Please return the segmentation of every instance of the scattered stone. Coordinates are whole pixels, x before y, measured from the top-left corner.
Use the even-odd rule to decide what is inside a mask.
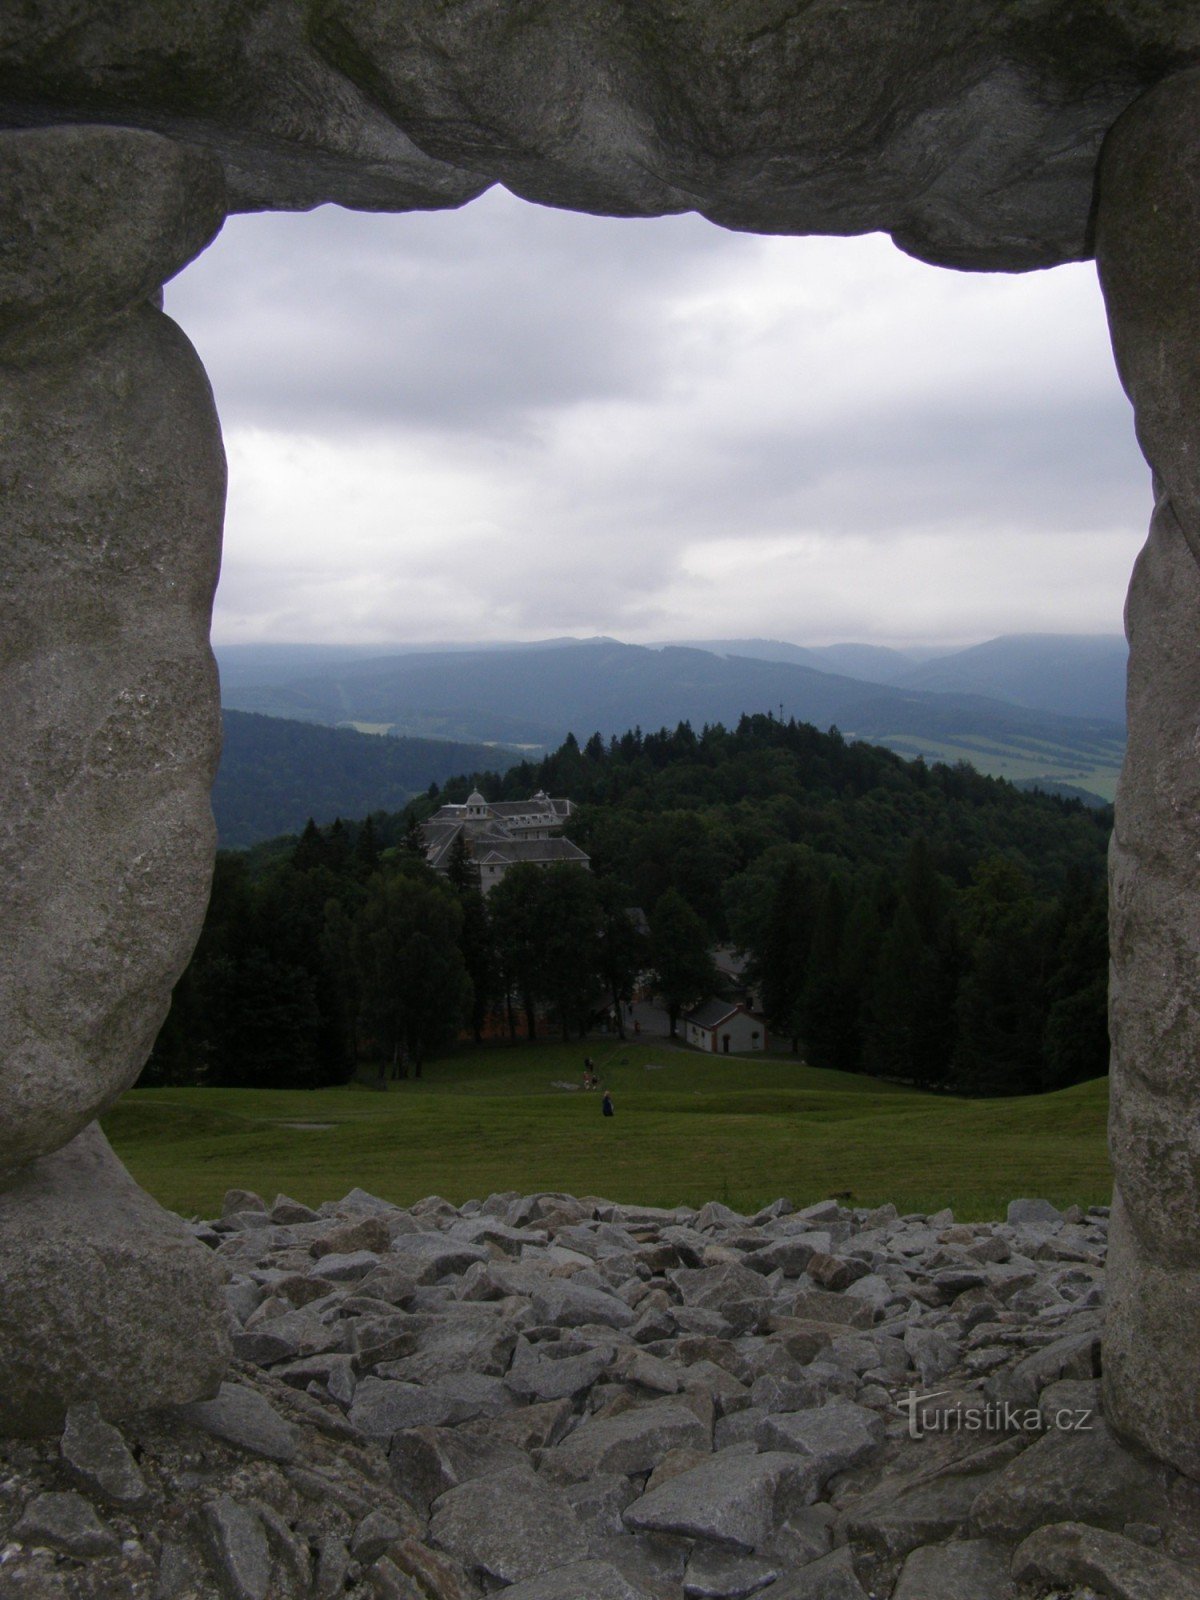
[[[1016,1600],[1016,1589],[1009,1574],[1009,1553],[1004,1547],[987,1540],[964,1540],[941,1545],[921,1547],[911,1552],[904,1564],[891,1600],[970,1600]]]
[[[271,1557],[265,1529],[259,1515],[226,1494],[205,1507],[205,1525],[214,1566],[230,1600],[265,1600],[271,1576]]]
[[[32,1500],[13,1529],[13,1535],[19,1541],[32,1544],[43,1544],[76,1558],[111,1555],[120,1549],[120,1542],[114,1531],[102,1522],[90,1502],[77,1492],[46,1492]]]
[[[694,1550],[685,1570],[683,1588],[687,1600],[743,1600],[772,1584],[780,1577],[782,1569],[779,1563],[767,1559],[733,1555],[710,1546],[700,1545]]]
[[[214,1600],[214,1573],[226,1600],[255,1592],[266,1560],[269,1600],[304,1594],[311,1600],[476,1600],[499,1586],[559,1600],[751,1600],[863,1600],[1014,1599],[1010,1547],[1041,1525],[1082,1517],[1120,1541],[1100,1551],[1121,1583],[1137,1552],[1192,1575],[1200,1494],[1120,1445],[1103,1426],[1076,1432],[1075,1418],[1100,1415],[1096,1349],[1101,1267],[1106,1218],[982,1225],[825,1206],[808,1218],[770,1209],[749,1221],[717,1207],[656,1213],[561,1196],[513,1197],[457,1211],[443,1200],[408,1211],[362,1195],[303,1219],[284,1201],[193,1228],[228,1265],[224,1294],[246,1362],[214,1399],[157,1414],[173,1443],[164,1462],[136,1416],[115,1430],[95,1407],[80,1406],[36,1473],[0,1474],[0,1553],[6,1579],[60,1547],[6,1544],[25,1509],[72,1482],[120,1507],[124,1545],[84,1560],[119,1564],[120,1575],[61,1600],[94,1600],[156,1584],[162,1600]],[[821,1287],[807,1268],[817,1259],[850,1267],[846,1288]]]
[[[1012,1559],[1012,1574],[1019,1582],[1095,1587],[1109,1600],[1200,1600],[1200,1575],[1166,1556],[1111,1532],[1074,1522],[1065,1522],[1037,1529],[1018,1547]]]
[[[690,1407],[678,1401],[668,1400],[629,1409],[617,1415],[586,1421],[558,1445],[542,1454],[542,1470],[555,1477],[578,1481],[598,1472],[647,1473],[670,1451],[680,1448],[709,1451],[712,1443],[711,1429],[705,1426]]]
[[[84,1488],[117,1506],[136,1507],[144,1503],[148,1496],[146,1483],[119,1430],[104,1421],[94,1402],[73,1407],[67,1414],[66,1424],[60,1444],[60,1456],[68,1474]]]
[[[864,1407],[845,1401],[834,1401],[818,1408],[768,1417],[755,1428],[754,1441],[762,1451],[795,1451],[811,1461],[815,1484],[821,1486],[834,1474],[860,1465],[876,1454],[883,1445],[885,1433],[884,1424],[878,1415]]]
[[[405,1531],[396,1521],[381,1510],[374,1510],[362,1519],[354,1531],[350,1544],[350,1551],[354,1559],[366,1566],[370,1565],[386,1552],[391,1545],[403,1537]]]
[[[1162,1507],[1165,1490],[1165,1470],[1121,1445],[1098,1416],[1085,1432],[1049,1431],[1015,1458],[978,1497],[971,1509],[972,1526],[981,1534],[1012,1542],[1047,1524],[1080,1519],[1098,1528],[1120,1530],[1129,1520],[1155,1521],[1156,1508]]]
[[[1006,1220],[1011,1226],[1020,1227],[1039,1226],[1049,1228],[1057,1228],[1064,1222],[1063,1214],[1049,1202],[1043,1199],[1018,1199],[1009,1203],[1006,1214]]]
[[[867,1594],[857,1579],[850,1550],[843,1546],[785,1578],[768,1591],[770,1600],[868,1600]],[[955,1600],[968,1600],[964,1594]]]
[[[351,1564],[351,1558],[345,1542],[334,1534],[327,1534],[321,1541],[314,1582],[315,1600],[339,1600],[344,1595]]]
[[[751,1554],[764,1544],[776,1519],[813,1498],[817,1473],[810,1458],[780,1451],[746,1455],[723,1452],[704,1465],[676,1477],[635,1501],[622,1515],[630,1529],[677,1534],[689,1538],[714,1540]]]
[[[586,1559],[589,1553],[583,1529],[569,1501],[525,1469],[516,1469],[469,1482],[446,1492],[434,1503],[430,1526],[431,1539],[491,1586],[520,1583],[569,1562]]]
[[[505,1600],[644,1600],[643,1594],[632,1586],[618,1569],[604,1561],[586,1560],[559,1566],[550,1571],[504,1589]]]
[[[221,1384],[217,1397],[209,1401],[195,1402],[176,1408],[176,1416],[212,1435],[257,1455],[281,1462],[291,1462],[297,1453],[299,1433],[296,1427],[283,1419],[262,1395],[242,1384],[226,1382]]]

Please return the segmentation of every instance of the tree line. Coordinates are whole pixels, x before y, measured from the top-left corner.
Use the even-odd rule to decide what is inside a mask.
[[[1104,857],[1110,817],[1070,801],[1023,793],[964,767],[927,766],[793,722],[747,716],[735,727],[568,741],[542,762],[456,780],[405,808],[219,857],[210,912],[143,1081],[303,1086],[345,1081],[362,1059],[413,1073],[462,1031],[523,1036],[550,1025],[566,1035],[620,1009],[640,980],[658,991],[675,1017],[717,988],[709,947],[724,942],[744,950],[772,1033],[813,1063],[979,1093],[1021,1093],[1077,1081],[1107,1070]],[[546,790],[578,801],[567,831],[592,857],[593,869],[514,867],[485,900],[461,848],[444,877],[425,867],[418,831],[423,815],[477,786],[493,801]]]

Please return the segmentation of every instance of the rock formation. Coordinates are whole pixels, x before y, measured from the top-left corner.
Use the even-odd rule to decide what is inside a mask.
[[[230,1193],[222,1219],[195,1227],[228,1276],[225,1294],[237,1364],[214,1400],[130,1416],[113,1429],[87,1404],[73,1408],[60,1438],[0,1452],[0,1549],[14,1594],[69,1573],[75,1600],[156,1593],[165,1600],[218,1600],[218,1596],[479,1600],[501,1587],[516,1600],[883,1600],[1009,1600],[1056,1591],[1175,1600],[1200,1598],[1200,1486],[1112,1438],[1097,1409],[1106,1208],[1061,1213],[1043,1201],[1014,1201],[1003,1223],[959,1225],[948,1211],[932,1216],[775,1202],[749,1218],[718,1204],[663,1211],[559,1194],[497,1195],[456,1208],[435,1196],[403,1209],[357,1191],[314,1212],[288,1199]]]
[[[6,558],[0,601],[0,689],[4,703],[0,858],[6,915],[0,949],[0,1371],[0,1430],[60,1424],[65,1404],[90,1392],[118,1411],[153,1394],[175,1399],[219,1381],[223,1355],[209,1265],[172,1220],[133,1185],[91,1121],[138,1076],[202,922],[215,843],[208,800],[219,737],[217,682],[206,633],[219,560],[224,493],[224,455],[207,379],[189,343],[153,303],[163,281],[206,245],[224,219],[222,175],[210,156],[157,135],[104,128],[58,128],[0,134],[0,458]],[[190,1314],[192,1335],[180,1360],[174,1342]]]
[[[1107,1402],[1116,1424],[1200,1480],[1200,1074],[1200,904],[1194,884],[1200,849],[1200,765],[1196,726],[1200,708],[1200,452],[1197,447],[1200,387],[1200,159],[1193,134],[1200,109],[1200,72],[1166,82],[1126,114],[1110,137],[1101,174],[1098,255],[1119,372],[1135,406],[1140,442],[1155,471],[1156,504],[1149,539],[1135,567],[1125,616],[1130,643],[1128,744],[1111,853],[1111,1026],[1114,1056],[1111,1146],[1116,1174]]]
[[[3,481],[12,551],[3,593],[7,760],[3,788],[5,1049],[0,1090],[0,1203],[12,1215],[56,1182],[54,1156],[135,1076],[199,921],[211,839],[204,791],[217,750],[215,689],[205,639],[222,499],[219,437],[198,363],[150,298],[217,228],[224,208],[301,208],[329,199],[370,209],[456,207],[498,180],[533,201],[627,216],[694,209],[725,226],[767,232],[890,232],[902,248],[942,266],[1020,270],[1089,256],[1098,244],[1117,353],[1160,490],[1153,531],[1131,595],[1130,749],[1114,850],[1114,1153],[1118,1170],[1108,1400],[1116,1424],[1192,1474],[1200,1473],[1200,1417],[1196,959],[1200,938],[1194,881],[1197,553],[1195,216],[1200,188],[1193,138],[1200,11],[1168,0],[708,0],[503,0],[273,0],[131,1],[118,7],[41,0],[0,14],[0,182],[6,230],[0,248]],[[12,1349],[37,1326],[36,1296],[3,1328]],[[119,1411],[129,1388],[96,1372],[97,1394]],[[1096,163],[1113,126],[1098,194]],[[215,1357],[191,1381],[211,1383]]]

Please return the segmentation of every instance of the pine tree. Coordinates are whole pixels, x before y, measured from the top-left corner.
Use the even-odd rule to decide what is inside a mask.
[[[678,890],[668,889],[656,903],[650,917],[650,956],[655,986],[668,1012],[671,1036],[676,1037],[679,1014],[686,1007],[696,1004],[715,989],[718,980],[709,953],[709,940],[704,924]]]

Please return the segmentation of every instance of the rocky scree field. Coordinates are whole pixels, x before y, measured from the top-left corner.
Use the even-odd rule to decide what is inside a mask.
[[[236,1363],[214,1399],[106,1423],[91,1406],[73,1410],[60,1439],[0,1445],[0,1593],[81,1600],[292,1600],[475,1600],[500,1591],[513,1600],[1013,1600],[1036,1596],[1200,1600],[1200,1487],[1120,1445],[1102,1421],[1098,1382],[1108,1213],[1016,1200],[1001,1224],[822,1203],[797,1211],[782,1199],[747,1217],[720,1204],[662,1209],[559,1194],[498,1194],[457,1207],[434,1196],[405,1209],[358,1190],[318,1208],[231,1190],[219,1220],[192,1224],[223,1270]]]

